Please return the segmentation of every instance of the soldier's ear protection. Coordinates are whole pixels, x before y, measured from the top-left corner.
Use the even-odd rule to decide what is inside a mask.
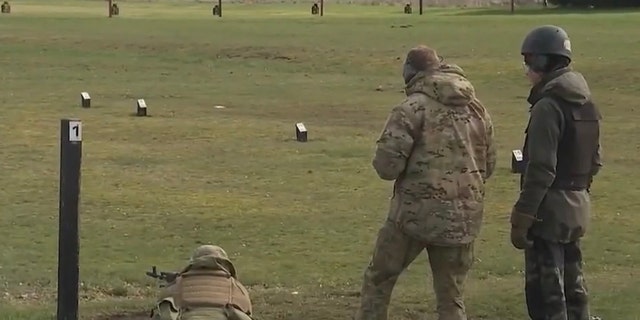
[[[531,54],[524,54],[524,62],[526,66],[530,68],[530,70],[535,72],[542,73],[546,69],[549,62],[549,57],[545,55]]]

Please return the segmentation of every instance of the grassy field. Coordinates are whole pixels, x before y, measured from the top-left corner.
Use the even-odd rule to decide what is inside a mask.
[[[485,221],[466,295],[470,319],[524,319],[522,253],[512,248],[508,238],[508,212],[517,195],[517,177],[509,173],[510,150],[520,146],[528,114],[525,99],[529,89],[522,70],[519,49],[521,39],[532,26],[549,23],[563,25],[572,36],[576,68],[585,74],[603,113],[604,168],[593,188],[593,223],[583,244],[593,312],[607,320],[640,320],[640,250],[636,160],[640,156],[637,64],[640,42],[637,38],[639,13],[556,14],[532,10],[512,17],[503,10],[481,11],[429,10],[424,16],[401,14],[402,7],[327,5],[324,18],[308,15],[309,5],[225,5],[222,19],[211,17],[209,4],[166,2],[120,2],[121,17],[106,19],[106,5],[100,1],[24,1],[12,1],[12,14],[0,16],[0,238],[0,319],[52,319],[56,299],[59,150],[59,119],[78,116],[84,123],[81,210],[81,319],[124,313],[146,315],[153,299],[155,282],[143,274],[153,264],[164,270],[183,267],[192,249],[204,242],[222,245],[233,258],[242,281],[249,285],[258,319],[349,319],[355,311],[363,271],[369,260],[376,233],[385,217],[392,184],[379,180],[370,165],[374,143],[391,107],[402,100],[401,63],[408,48],[424,42],[464,68],[494,118],[499,149],[499,168],[489,187]],[[402,276],[393,295],[390,319],[433,319],[434,297],[424,255]],[[309,130],[309,143],[294,140],[294,123],[303,121]],[[132,117],[138,97],[147,100],[150,118]],[[89,91],[93,99],[91,109],[80,108],[79,92]]]

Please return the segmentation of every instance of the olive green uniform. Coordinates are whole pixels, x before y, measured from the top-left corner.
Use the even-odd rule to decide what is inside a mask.
[[[564,128],[563,114],[560,110],[561,106],[554,99],[545,98],[535,101],[535,95],[547,94],[551,93],[575,103],[585,104],[590,95],[589,89],[583,77],[578,73],[564,69],[549,74],[539,88],[533,88],[538,92],[532,92],[530,99],[534,103],[531,109],[531,117],[527,130],[529,164],[522,180],[522,190],[519,198],[515,205],[515,210],[526,213],[535,212],[537,220],[529,230],[529,237],[532,241],[532,247],[525,249],[525,290],[529,314],[533,320],[589,320],[589,315],[587,293],[587,289],[582,270],[582,252],[580,246],[580,239],[588,229],[590,212],[590,199],[588,190],[571,190],[550,188],[554,180],[558,141]],[[594,176],[600,167],[600,152],[593,156]]]
[[[579,241],[585,234],[589,226],[590,216],[590,202],[589,191],[593,178],[599,171],[602,165],[599,127],[600,113],[591,99],[591,93],[586,81],[581,74],[570,69],[571,47],[568,36],[564,30],[555,26],[543,26],[532,30],[523,42],[522,53],[529,71],[542,76],[541,80],[534,85],[527,100],[531,105],[529,122],[525,131],[526,135],[523,152],[526,168],[521,177],[521,192],[511,214],[511,240],[514,247],[525,250],[525,293],[529,317],[533,320],[590,320],[587,289],[582,268],[582,253]]]

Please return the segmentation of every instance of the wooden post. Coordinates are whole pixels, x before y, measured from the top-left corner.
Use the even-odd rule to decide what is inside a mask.
[[[138,99],[137,102],[136,115],[139,116],[147,116],[147,107],[146,103],[144,99]]]
[[[323,16],[324,8],[324,0],[320,0],[320,16]]]
[[[88,92],[81,92],[81,106],[84,108],[90,108],[91,100],[91,98]]]
[[[78,320],[79,286],[79,206],[82,145],[82,122],[77,119],[61,119],[60,149],[59,215],[58,265],[57,320]]]
[[[296,140],[299,142],[307,142],[308,138],[307,134],[307,130],[305,126],[301,121],[300,123],[296,123],[295,127],[296,129]]]
[[[112,16],[112,0],[108,0],[108,17],[111,18]]]
[[[218,16],[221,17],[222,17],[222,0],[218,0]]]
[[[514,14],[515,10],[515,0],[511,0],[511,14]]]
[[[525,165],[526,165],[523,160],[523,155],[521,150],[517,149],[512,151],[511,168],[511,172],[514,173],[518,173],[523,174],[525,170]]]
[[[423,13],[423,0],[419,0],[419,14],[422,15]]]

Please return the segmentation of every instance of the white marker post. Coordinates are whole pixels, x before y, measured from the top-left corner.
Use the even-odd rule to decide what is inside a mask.
[[[91,100],[91,98],[88,92],[81,92],[81,106],[84,108],[90,108]]]
[[[296,130],[296,138],[298,142],[307,142],[307,130],[305,126],[302,122],[295,124]]]
[[[512,173],[524,173],[524,168],[523,155],[521,150],[515,149],[517,150],[512,150],[512,152],[511,169]]]
[[[137,108],[136,115],[139,116],[147,116],[147,107],[146,103],[144,99],[138,99],[137,102]]]

